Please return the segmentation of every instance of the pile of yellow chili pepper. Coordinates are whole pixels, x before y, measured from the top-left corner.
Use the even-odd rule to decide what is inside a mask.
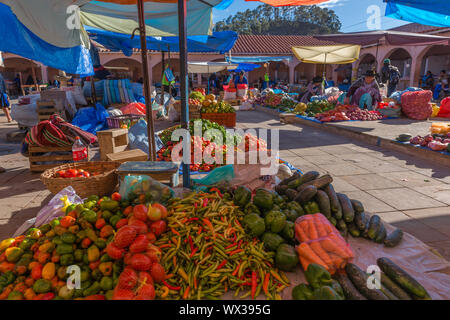
[[[163,292],[162,297],[168,299],[218,299],[228,291],[234,291],[234,296],[242,298],[256,298],[262,291],[268,299],[281,299],[279,293],[289,285],[289,281],[283,273],[279,273],[274,267],[274,253],[265,251],[261,241],[248,235],[240,224],[244,214],[230,201],[223,200],[219,192],[210,194],[201,192],[195,192],[182,199],[177,198],[170,200],[168,208],[168,231],[159,238],[155,243],[162,251],[161,263],[168,274],[166,279],[157,291]]]

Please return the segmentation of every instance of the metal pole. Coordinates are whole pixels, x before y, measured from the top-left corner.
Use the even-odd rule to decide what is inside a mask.
[[[155,142],[154,127],[151,104],[150,93],[150,84],[148,72],[147,46],[146,41],[146,28],[144,14],[144,7],[143,0],[138,0],[137,2],[139,26],[141,45],[141,53],[143,72],[144,88],[144,92],[146,108],[147,132],[148,136],[149,150],[150,161],[156,161],[156,151]]]
[[[186,7],[186,0],[178,0],[178,15],[179,19],[178,23],[179,29],[179,44],[180,66],[180,79],[181,101],[181,126],[186,129],[188,129],[189,119],[188,98],[188,89],[187,48],[187,31],[186,16],[187,12]],[[183,163],[183,187],[190,187],[190,168],[189,164]]]

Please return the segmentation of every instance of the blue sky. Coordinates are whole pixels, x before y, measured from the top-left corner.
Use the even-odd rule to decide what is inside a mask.
[[[349,32],[364,31],[368,30],[367,21],[370,15],[367,11],[370,6],[377,6],[380,8],[381,16],[381,29],[388,29],[405,24],[406,22],[385,17],[384,14],[386,4],[381,0],[331,0],[321,4],[320,6],[329,8],[334,10],[339,17],[342,24],[341,32]],[[221,20],[239,11],[244,11],[247,9],[253,9],[260,5],[260,2],[247,2],[243,0],[236,0],[225,10],[214,10],[213,16],[214,22]]]

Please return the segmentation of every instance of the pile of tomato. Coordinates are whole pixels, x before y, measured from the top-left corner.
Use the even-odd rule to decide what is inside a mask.
[[[82,169],[70,169],[66,170],[61,170],[56,172],[56,178],[89,178],[89,177],[98,175],[101,173],[95,172],[90,172],[86,170]]]

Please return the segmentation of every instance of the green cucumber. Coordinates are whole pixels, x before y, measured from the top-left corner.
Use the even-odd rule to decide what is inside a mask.
[[[367,300],[367,298],[360,293],[355,287],[348,277],[345,274],[337,273],[334,277],[339,283],[343,290],[346,298],[349,300]]]
[[[339,201],[337,197],[336,193],[332,184],[329,184],[328,186],[324,188],[324,190],[327,194],[330,200],[330,206],[332,214],[337,220],[342,219],[342,209]]]
[[[385,274],[381,272],[381,284],[385,287],[397,297],[398,299],[403,300],[412,300],[412,298],[401,288],[394,282]]]
[[[341,205],[343,216],[344,221],[348,223],[352,222],[354,218],[355,213],[352,205],[350,200],[347,196],[347,195],[341,193],[337,193],[337,196]]]
[[[296,201],[300,204],[303,205],[309,202],[317,193],[317,188],[313,186],[308,186],[298,193],[297,197],[293,200]]]
[[[350,200],[353,207],[355,213],[363,213],[365,210],[363,205],[360,201],[353,199]]]
[[[370,300],[389,300],[387,296],[384,293],[377,289],[368,289],[367,283],[368,275],[356,265],[349,262],[346,266],[346,271],[349,278],[354,285],[360,293]]]
[[[288,187],[292,189],[296,189],[297,188],[303,184],[312,180],[314,180],[321,174],[316,171],[311,171],[304,174],[298,178],[287,183]]]
[[[367,223],[365,213],[363,212],[360,213],[355,211],[354,223],[356,226],[360,231],[364,231]]]
[[[320,177],[310,181],[308,181],[299,186],[297,190],[300,191],[305,187],[310,185],[314,186],[318,189],[323,189],[331,183],[333,182],[333,178],[328,174],[327,174]]]
[[[333,217],[332,216],[329,220],[332,225],[336,227],[337,224],[337,220]]]
[[[293,175],[283,180],[278,184],[281,186],[286,185],[290,182],[295,180],[301,177],[301,174],[299,172],[295,172]]]
[[[386,229],[383,223],[381,223],[380,229],[377,234],[374,240],[377,243],[383,243],[384,239],[385,240],[387,233]]]
[[[394,247],[399,244],[402,239],[403,235],[403,231],[400,229],[396,229],[386,237],[384,241],[384,245],[387,247]]]
[[[331,215],[330,200],[328,196],[325,191],[321,190],[317,190],[316,198],[316,202],[318,203],[320,210],[321,213],[324,214],[329,220],[332,216]]]
[[[354,223],[350,223],[352,224],[348,224],[347,227],[350,234],[354,237],[360,237],[361,233],[361,232],[356,226]]]
[[[344,220],[340,219],[341,220],[337,220],[337,222],[336,226],[338,230],[342,231],[347,230],[347,225]]]
[[[290,201],[294,201],[294,200],[297,196],[298,195],[297,191],[296,191],[292,189],[287,189],[285,193],[287,197],[288,197]]]
[[[425,288],[411,276],[392,261],[389,258],[383,257],[377,259],[377,264],[384,273],[392,280],[396,283],[407,292],[412,295],[416,298],[426,300],[432,300]]]
[[[368,229],[367,231],[367,235],[370,239],[374,240],[379,231],[380,231],[381,227],[382,224],[381,219],[378,215],[372,215],[369,221]]]

